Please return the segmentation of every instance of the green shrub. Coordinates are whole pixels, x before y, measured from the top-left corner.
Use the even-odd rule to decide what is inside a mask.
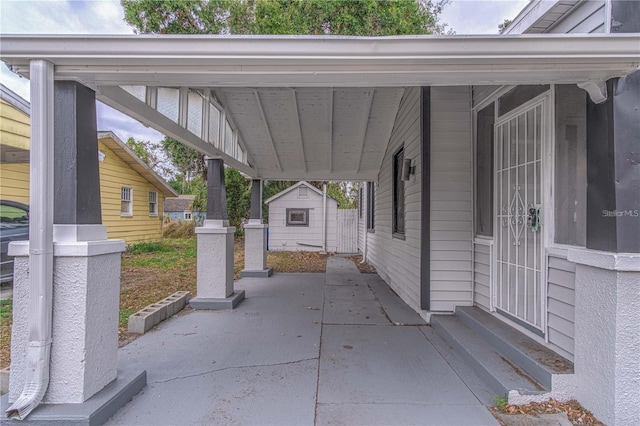
[[[144,243],[139,243],[127,246],[127,253],[135,254],[150,253],[168,251],[172,248],[164,246],[161,242],[142,242]]]

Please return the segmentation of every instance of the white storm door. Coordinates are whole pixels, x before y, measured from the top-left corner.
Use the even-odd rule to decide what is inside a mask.
[[[542,186],[544,133],[545,101],[541,101],[527,108],[496,122],[495,132],[496,148],[496,173],[495,177],[496,221],[495,225],[496,235],[495,278],[494,305],[499,312],[529,328],[541,331],[544,325],[543,316],[543,297],[542,284],[544,277],[543,270],[543,237],[540,228],[540,217],[542,210]]]

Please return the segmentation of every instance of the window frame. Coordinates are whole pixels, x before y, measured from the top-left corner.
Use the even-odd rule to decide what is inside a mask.
[[[149,191],[149,216],[158,216],[158,207],[159,206],[158,199],[158,191]],[[153,208],[152,210],[152,206],[153,204]],[[153,195],[154,197],[151,196]]]
[[[184,210],[183,213],[183,220],[188,221],[193,221],[193,214],[191,210]]]
[[[122,186],[121,189],[121,208],[120,217],[133,217],[133,193],[134,191],[132,187]],[[128,210],[126,211],[123,210],[123,203],[128,202]],[[128,198],[124,198],[126,193],[128,193]]]
[[[367,217],[366,223],[368,232],[375,232],[375,182],[366,182],[366,187],[367,195],[366,193],[367,203]]]
[[[395,153],[393,156],[393,160],[392,191],[392,237],[397,238],[404,239],[406,229],[405,220],[406,216],[405,207],[405,202],[406,198],[405,191],[405,183],[402,179],[402,172],[404,157],[404,144]]]
[[[286,208],[286,223],[285,221],[287,227],[309,227],[310,220],[309,219],[309,208]],[[296,213],[301,213],[305,216],[303,221],[291,221],[291,215]]]
[[[497,101],[496,99],[476,111],[474,129],[475,144],[474,157],[475,161],[474,166],[474,236],[481,238],[492,239],[494,234],[494,205],[495,189],[494,185],[495,173],[495,128]],[[489,125],[489,139],[485,145],[481,146],[481,138],[480,129],[481,125]],[[487,206],[489,211],[488,219],[489,221],[487,230],[481,229],[481,215],[484,211]],[[479,166],[481,163],[481,156],[486,161],[482,164],[488,163],[489,170],[481,170]],[[483,205],[481,210],[479,200],[489,197],[489,205]],[[489,147],[489,153],[480,152],[482,147]],[[485,183],[487,178],[489,182],[489,188],[480,186]],[[482,120],[487,119],[486,123]]]
[[[358,213],[359,219],[363,219],[364,201],[364,189],[361,185],[358,189]]]

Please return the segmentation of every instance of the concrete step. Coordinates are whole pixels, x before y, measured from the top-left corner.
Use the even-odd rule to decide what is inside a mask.
[[[434,329],[447,344],[451,346],[489,387],[499,396],[506,396],[510,390],[517,390],[522,394],[539,394],[548,390],[512,363],[482,336],[465,325],[459,317],[448,315],[431,315],[431,324]]]
[[[552,378],[553,374],[573,374],[573,364],[568,360],[486,312],[476,307],[457,307],[455,315],[467,326],[496,348],[504,357],[538,382],[546,389],[551,390]]]

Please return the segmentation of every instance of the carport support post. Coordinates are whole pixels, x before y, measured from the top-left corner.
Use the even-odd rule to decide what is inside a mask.
[[[32,152],[31,161],[32,176],[38,176],[37,168],[51,168],[53,177],[44,188],[35,183],[31,188],[32,198],[49,192],[52,203],[52,218],[53,262],[50,272],[53,277],[51,332],[51,347],[48,388],[42,402],[52,407],[58,404],[84,403],[117,378],[118,332],[121,252],[126,248],[123,240],[107,240],[106,228],[101,224],[101,207],[95,101],[95,92],[76,82],[51,80],[48,84],[38,83],[38,76],[32,75],[32,136],[43,132],[43,113],[52,118],[52,131],[46,132],[53,148],[49,158],[43,158]],[[15,256],[14,303],[9,399],[14,402],[22,391],[27,375],[26,349],[29,339],[28,299],[33,287],[29,287],[30,253],[29,241],[11,245],[11,255]],[[65,413],[63,408],[57,420],[64,423]],[[38,410],[31,415],[39,416]]]
[[[207,205],[206,218],[202,227],[196,228],[197,240],[197,296],[189,302],[193,309],[232,309],[244,299],[244,291],[234,292],[234,235],[236,228],[229,226],[227,211],[224,166],[223,160],[216,158],[206,158],[207,164]]]
[[[267,267],[267,233],[268,225],[263,223],[262,218],[262,180],[253,179],[252,182],[251,203],[250,216],[249,222],[244,226],[245,232],[245,268],[241,272],[241,277],[270,277],[273,273],[273,267]]]

